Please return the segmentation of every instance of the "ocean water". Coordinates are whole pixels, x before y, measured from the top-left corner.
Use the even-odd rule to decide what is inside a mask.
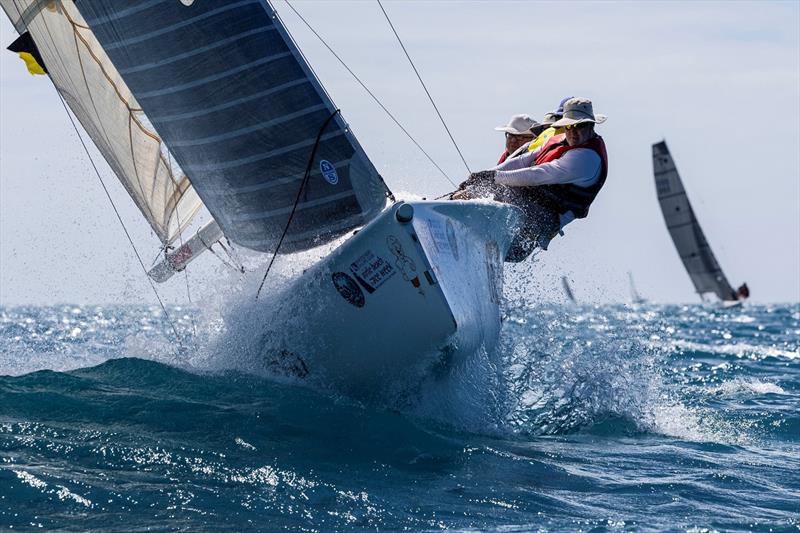
[[[259,372],[242,361],[222,322],[192,309],[168,309],[184,339],[179,348],[158,307],[0,307],[0,530],[189,531],[297,530],[302,531],[386,530],[543,531],[800,531],[800,306],[794,304],[722,309],[705,306],[595,306],[521,305],[507,307],[500,346],[398,398],[390,396],[363,404],[316,383]]]

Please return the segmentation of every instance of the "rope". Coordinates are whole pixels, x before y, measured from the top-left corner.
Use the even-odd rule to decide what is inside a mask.
[[[174,211],[178,225],[179,230],[178,234],[181,246],[182,248],[184,244],[183,237],[183,232],[179,229],[183,227],[180,218],[180,211],[179,206],[180,200],[175,205],[175,209]],[[192,307],[194,306],[191,296],[188,269],[184,269],[184,273],[187,298]],[[189,315],[192,323],[193,337],[196,347],[197,329],[196,322],[193,315]],[[172,179],[173,172],[172,161],[171,156],[171,152],[167,149],[167,154],[169,166],[168,171]],[[165,261],[167,258],[165,249],[165,251]]]
[[[452,186],[457,186],[444,171],[423,148],[399,121],[384,105],[381,101],[350,68],[343,60],[328,44],[300,13],[296,9],[288,0],[284,0],[288,6],[300,19],[306,26],[328,50],[351,75],[367,93],[380,107],[399,128],[425,156],[428,160],[442,175]]]
[[[208,250],[225,266],[243,274],[245,270],[244,266],[240,264],[235,266],[232,262],[237,262],[234,259],[232,255],[222,243],[220,239],[214,243],[209,244],[202,238],[199,228],[196,234],[196,236],[207,250]],[[217,242],[231,259],[232,263],[227,261],[219,255],[217,253],[212,247]]]
[[[468,172],[468,173],[472,173],[465,159],[441,114],[416,67],[405,47],[381,2],[381,0],[377,0],[377,2],[398,41],[420,82],[436,112],[446,131]]]
[[[98,179],[127,238],[136,257],[161,308],[164,313],[165,318],[171,327],[177,339],[180,348],[184,348],[181,337],[164,304],[152,280],[147,273],[146,267],[131,237],[113,200],[85,143],[60,91],[53,81],[53,85],[72,125],[86,153]]]
[[[293,206],[288,218],[282,234],[276,246],[275,250],[267,268],[263,278],[257,290],[256,299],[257,300],[263,286],[272,267],[289,228],[295,213],[306,184],[310,178],[311,170],[316,153],[322,134],[328,125],[336,115],[340,113],[340,109],[336,109],[325,121],[319,130],[309,158],[304,177],[301,183]]]

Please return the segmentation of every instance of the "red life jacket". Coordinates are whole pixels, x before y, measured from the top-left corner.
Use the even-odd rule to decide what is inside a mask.
[[[501,164],[507,159],[510,154],[509,154],[508,150],[505,150],[501,155],[496,165],[500,165]]]
[[[529,200],[549,208],[560,214],[572,211],[576,218],[585,218],[588,214],[589,207],[606,181],[608,166],[608,157],[602,137],[596,135],[583,144],[572,146],[568,146],[564,133],[552,137],[541,149],[535,161],[535,165],[546,163],[559,159],[567,152],[574,149],[586,148],[594,150],[601,157],[601,169],[599,178],[595,183],[587,187],[583,187],[573,184],[561,184],[545,185],[523,188]]]

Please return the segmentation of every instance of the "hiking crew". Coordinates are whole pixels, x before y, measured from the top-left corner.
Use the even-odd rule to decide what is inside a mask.
[[[524,260],[536,247],[546,249],[551,239],[570,221],[588,216],[589,207],[604,184],[608,169],[608,159],[603,139],[595,133],[594,126],[607,120],[604,115],[594,115],[592,101],[585,98],[571,98],[564,103],[563,117],[552,123],[551,128],[564,128],[564,133],[552,136],[542,147],[506,160],[493,169],[472,174],[451,197],[455,199],[490,197],[519,207],[525,215],[522,229],[513,243],[505,260],[516,262]]]

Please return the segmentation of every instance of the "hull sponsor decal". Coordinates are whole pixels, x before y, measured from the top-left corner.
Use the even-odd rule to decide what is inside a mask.
[[[370,250],[368,250],[363,254],[350,265],[350,270],[358,282],[368,293],[372,293],[395,274],[397,271],[392,267],[390,263],[374,253]]]
[[[337,185],[339,181],[339,177],[335,167],[329,161],[325,160],[321,160],[319,165],[320,171],[324,178],[329,184],[333,185]]]
[[[332,275],[332,280],[336,289],[342,297],[352,305],[360,308],[365,306],[365,297],[360,287],[352,277],[343,272],[334,272]]]
[[[420,283],[415,262],[404,253],[399,239],[395,236],[389,235],[386,240],[389,249],[396,259],[395,264],[396,268],[400,271],[403,277],[406,281],[410,281],[415,288],[419,287]]]

